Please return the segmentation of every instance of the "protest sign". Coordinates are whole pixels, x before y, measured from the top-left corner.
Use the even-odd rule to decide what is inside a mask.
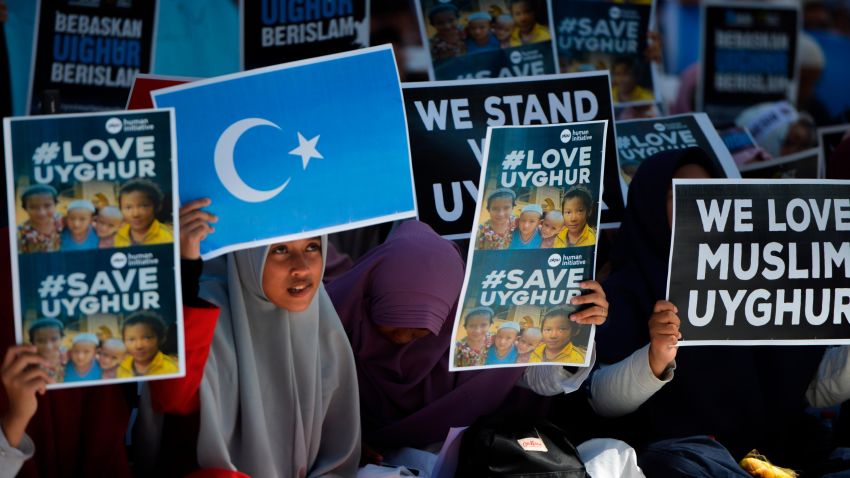
[[[717,169],[724,172],[726,178],[739,178],[740,174],[728,150],[721,140],[708,117],[703,113],[693,113],[661,118],[624,121],[617,122],[617,138],[619,173],[624,202],[628,199],[628,186],[641,163],[649,157],[659,152],[694,147],[701,147],[713,161]]]
[[[185,371],[177,241],[175,143],[173,110],[145,110],[134,112],[87,113],[4,119],[10,232],[16,336],[18,343],[35,343],[40,354],[50,362],[51,388],[98,384],[107,381],[133,381],[181,376]],[[139,336],[155,336],[145,347],[133,346]]]
[[[735,163],[739,167],[751,162],[770,160],[771,156],[756,143],[750,132],[747,128],[736,126],[720,129],[718,133],[724,143],[732,156]]]
[[[550,30],[548,1],[542,0],[509,1],[505,0],[417,0],[416,6],[423,43],[430,53],[429,78],[433,80],[446,80],[521,77],[556,73],[554,47]]]
[[[201,242],[202,256],[206,259],[234,250],[309,237],[415,216],[416,211],[405,117],[399,80],[391,46],[381,46],[224,76],[153,91],[155,105],[176,108],[181,174],[180,191],[186,201],[207,197],[213,202],[209,209],[219,217],[215,232]]]
[[[678,307],[683,339],[679,345],[741,345],[746,344],[797,345],[850,343],[850,289],[847,285],[850,278],[850,243],[847,238],[850,225],[850,181],[750,180],[678,180],[674,182],[674,215],[668,276],[667,297]]]
[[[845,124],[819,128],[817,130],[819,149],[819,161],[823,174],[818,177],[834,178],[834,172],[830,170],[829,160],[833,152],[841,142],[843,137],[850,131],[850,124]]]
[[[580,283],[594,277],[601,186],[606,150],[607,120],[553,125],[487,128],[485,157],[466,272],[453,330],[455,344],[450,353],[450,371],[555,363],[588,367],[592,353],[594,326],[574,323],[568,317],[579,309],[569,299],[582,294]]]
[[[637,102],[644,104],[652,102],[661,97],[655,91],[655,66],[644,56],[648,43],[647,37],[654,5],[621,4],[617,5],[596,0],[571,0],[567,2],[552,2],[552,14],[559,68],[560,72],[574,72],[600,70],[611,70],[612,98],[615,106]]]
[[[127,101],[125,109],[130,110],[153,108],[153,102],[150,93],[155,90],[182,84],[196,80],[196,78],[145,74],[138,74],[134,79]]]
[[[596,120],[612,120],[608,75],[606,71],[519,79],[464,80],[449,82],[404,83],[403,90],[410,138],[420,220],[428,224],[444,237],[451,239],[467,239],[473,222],[487,126],[549,124]],[[615,140],[612,134],[607,137],[606,160],[610,162],[606,169],[604,203],[601,208],[603,225],[617,225],[623,209],[617,176]]]
[[[788,155],[761,161],[754,161],[738,166],[741,172],[741,176],[745,178],[763,178],[768,179],[791,178],[815,178],[822,177],[818,148],[813,148]]]
[[[149,72],[153,63],[158,0],[127,2],[48,0],[38,0],[28,100],[28,111],[32,114],[55,111],[51,103],[58,103],[58,112],[80,112],[119,109],[123,108],[135,74]]]
[[[701,71],[697,89],[696,106],[698,111],[706,112],[716,125],[732,122],[741,111],[754,104],[795,98],[798,69],[797,46],[801,20],[799,2],[746,3],[742,2],[710,2],[702,4],[701,21]]]
[[[369,43],[369,0],[331,0],[308,2],[276,0],[244,0],[239,2],[240,10],[240,67],[245,70],[367,47]]]

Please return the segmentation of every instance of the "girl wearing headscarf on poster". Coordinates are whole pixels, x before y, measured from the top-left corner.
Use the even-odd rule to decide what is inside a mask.
[[[677,351],[680,319],[675,304],[665,301],[672,214],[672,179],[722,177],[703,149],[691,148],[660,153],[643,162],[630,185],[627,209],[612,256],[613,271],[603,285],[610,299],[610,321],[597,332],[599,363],[603,364],[591,379],[591,404],[602,417],[623,417],[609,423],[615,435],[638,448],[639,463],[648,476],[749,476],[736,463],[754,448],[782,466],[801,469],[823,458],[814,447],[816,431],[804,413],[805,402],[821,408],[850,398],[850,383],[840,375],[848,372],[846,347],[834,348],[825,354],[822,346],[721,347],[688,347]]]
[[[219,313],[214,335],[201,345],[189,336],[193,327],[209,330],[209,323],[187,323],[187,378],[150,384],[154,410],[168,412],[201,412],[196,457],[202,471],[192,476],[254,476],[258,477],[319,476],[355,476],[360,455],[360,434],[358,392],[353,358],[347,338],[322,283],[327,239],[316,237],[237,251],[205,263],[199,294],[183,291],[189,305],[201,298],[218,307]],[[208,200],[196,200],[181,208],[181,255],[185,260],[200,258],[199,241],[213,230],[208,223],[216,218],[200,209],[210,204]]]
[[[359,380],[364,443],[382,454],[403,447],[432,449],[446,438],[449,428],[469,425],[478,418],[503,409],[504,405],[519,405],[507,399],[518,384],[541,395],[568,393],[580,386],[589,370],[581,367],[574,375],[559,366],[509,368],[449,373],[449,350],[452,344],[452,328],[464,275],[464,266],[457,245],[438,236],[426,223],[407,221],[400,224],[383,245],[372,250],[344,275],[328,285],[328,292],[338,311],[353,348]],[[593,291],[580,298],[580,302],[594,305],[585,310],[576,322],[600,324],[604,321],[607,304],[598,284],[589,280],[581,285]]]

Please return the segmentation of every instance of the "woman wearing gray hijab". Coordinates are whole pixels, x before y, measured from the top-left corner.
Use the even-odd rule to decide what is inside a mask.
[[[194,404],[200,411],[197,457],[201,470],[191,476],[232,476],[283,477],[356,476],[360,453],[359,398],[353,356],[344,330],[322,283],[326,244],[326,237],[298,240],[238,251],[205,263],[198,297],[220,308],[211,343],[191,339],[191,317],[187,317],[187,376],[182,380],[162,381],[150,387],[155,410],[167,412],[190,411],[169,409],[169,404]],[[216,218],[200,209],[210,203],[200,199],[181,208],[181,257],[198,260],[200,240],[213,230],[209,224]],[[201,378],[195,364],[209,350]]]

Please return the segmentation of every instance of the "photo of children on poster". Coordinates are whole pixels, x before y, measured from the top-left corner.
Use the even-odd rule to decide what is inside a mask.
[[[798,73],[797,46],[801,18],[799,2],[743,3],[725,1],[721,2],[701,3],[702,39],[701,52],[701,74],[697,89],[696,110],[706,112],[717,125],[734,120],[737,115],[749,106],[761,103],[787,99],[792,101],[796,94]]]
[[[809,181],[801,180],[678,180],[674,181],[673,225],[667,299],[677,305],[682,322],[680,328],[683,339],[678,345],[740,345],[749,344],[782,345],[837,344],[850,343],[850,243],[847,239],[850,225],[850,181],[832,180]]]
[[[304,2],[273,0],[244,0],[239,2],[240,10],[241,59],[242,69],[246,70],[361,48],[369,47],[369,0],[334,0],[319,2]]]
[[[552,36],[549,29],[549,13],[548,2],[543,0],[417,0],[417,7],[424,44],[430,53],[431,65],[429,77],[433,80],[448,80],[482,78],[520,77],[556,73]]]
[[[628,196],[628,186],[642,162],[653,155],[663,151],[699,147],[704,150],[715,164],[717,170],[722,170],[727,178],[739,178],[740,174],[729,152],[708,117],[703,113],[691,113],[680,115],[651,119],[617,121],[617,138],[619,171],[624,201]]]
[[[404,83],[403,89],[416,191],[419,220],[428,223],[438,234],[450,239],[469,238],[470,225],[476,221],[475,212],[487,126],[539,125],[613,119],[608,72],[595,72],[550,75],[542,77]],[[606,138],[605,194],[601,208],[602,224],[619,222],[623,209],[617,172],[615,139],[613,134]]]
[[[595,328],[570,321],[570,315],[579,310],[569,299],[582,294],[580,282],[594,278],[599,206],[607,129],[607,120],[555,125],[488,128],[487,156],[483,164],[482,182],[466,275],[453,331],[455,342],[450,360],[450,370],[519,366],[530,364],[554,363],[589,366]]]
[[[123,108],[136,74],[150,72],[154,59],[154,38],[158,1],[116,1],[97,0],[82,2],[51,0],[38,0],[35,37],[36,41],[32,53],[28,111],[32,114],[51,113],[52,103],[58,103],[58,111],[67,113],[108,110]]]
[[[571,0],[567,2],[552,2],[552,12],[559,72],[573,72],[603,70],[611,70],[612,98],[616,105],[653,102],[658,96],[654,90],[654,70],[650,61],[645,54],[648,44],[648,33],[653,5],[620,4],[616,5],[596,0]]]
[[[90,385],[106,380],[136,381],[145,379],[183,376],[181,297],[179,291],[176,233],[174,225],[176,180],[173,110],[142,110],[134,113],[112,112],[13,118],[4,119],[9,214],[12,255],[16,330],[18,343],[35,344],[40,354],[51,362],[51,387]]]

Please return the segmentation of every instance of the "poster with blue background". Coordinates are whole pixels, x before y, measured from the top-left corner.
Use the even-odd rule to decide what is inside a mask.
[[[419,17],[422,40],[430,55],[429,76],[431,80],[449,80],[521,77],[556,73],[554,47],[550,30],[550,15],[548,2],[541,0],[508,1],[500,0],[417,0],[416,9]]]
[[[611,70],[612,98],[615,105],[652,102],[660,97],[655,91],[655,67],[645,55],[648,44],[648,33],[654,5],[621,4],[617,5],[596,0],[571,0],[567,2],[552,2],[553,27],[560,73],[600,70]]]
[[[132,381],[183,376],[184,365],[182,315],[175,217],[176,172],[173,110],[142,110],[130,113],[122,112],[76,114],[4,119],[10,235],[17,342],[35,344],[39,353],[49,361],[50,388],[90,385],[111,381]]]
[[[206,259],[237,249],[303,238],[416,216],[416,211],[405,115],[398,75],[391,47],[387,45],[228,75],[152,92],[156,105],[176,108],[181,173],[180,190],[184,202],[208,196],[212,202],[209,210],[219,217],[215,231],[201,243],[202,256]]]
[[[591,121],[556,125],[488,128],[487,149],[478,196],[476,216],[467,263],[467,270],[453,329],[454,345],[450,353],[450,371],[498,367],[511,367],[554,363],[585,367],[591,364],[594,330],[592,325],[574,323],[569,317],[580,308],[571,304],[570,299],[583,293],[579,283],[593,278],[595,271],[596,241],[600,219],[600,200],[608,121]]]

